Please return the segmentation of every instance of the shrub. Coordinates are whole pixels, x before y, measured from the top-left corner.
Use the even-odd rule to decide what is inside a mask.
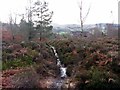
[[[76,59],[76,57],[71,53],[67,53],[65,54],[64,54],[63,58],[61,60],[62,63],[66,65],[73,64],[75,63]]]
[[[20,59],[16,59],[18,60],[10,60],[6,62],[3,62],[2,67],[3,71],[4,70],[12,68],[21,67],[24,65],[23,61],[22,63]]]
[[[2,68],[4,70],[12,68],[14,69],[18,67],[23,67],[33,64],[32,59],[32,58],[28,56],[25,56],[20,59],[11,60],[4,62],[3,61]]]
[[[16,75],[12,77],[12,82],[11,82],[14,86],[14,88],[21,88],[19,89],[26,88],[26,89],[29,88],[27,89],[32,88],[30,89],[35,88],[39,88],[38,84],[39,86],[39,76],[35,71],[33,67],[30,68],[30,69],[24,72],[17,74]]]
[[[38,52],[35,50],[28,49],[28,56],[33,58],[34,57],[38,55]]]
[[[99,68],[95,67],[91,67],[90,72],[89,70],[90,78],[91,82],[85,86],[86,88],[99,89],[107,89],[118,88],[119,87],[120,89],[119,85],[120,83],[118,80],[116,83],[116,79],[117,80],[119,79],[115,77],[112,77],[115,79],[115,82],[109,82],[109,77],[110,79],[109,73],[108,75],[107,71],[103,70],[101,71]]]

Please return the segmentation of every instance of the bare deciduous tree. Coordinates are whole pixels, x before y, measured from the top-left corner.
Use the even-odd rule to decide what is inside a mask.
[[[90,11],[91,7],[91,4],[89,7],[87,11],[85,16],[83,16],[83,0],[80,0],[80,3],[78,3],[79,8],[80,12],[80,24],[82,32],[82,34],[84,30],[83,29],[84,23]]]
[[[13,18],[11,13],[9,16],[9,22],[10,28],[12,35],[13,40],[14,42],[14,38],[13,25],[13,21],[14,23]]]

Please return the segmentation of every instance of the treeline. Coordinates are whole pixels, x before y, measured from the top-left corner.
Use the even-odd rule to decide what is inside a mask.
[[[39,0],[35,2],[30,2],[29,8],[28,6],[26,10],[27,12],[27,16],[26,18],[26,14],[22,14],[21,16],[22,16],[19,24],[16,24],[16,16],[14,20],[11,14],[9,17],[9,23],[1,23],[2,27],[2,31],[3,30],[5,29],[9,31],[12,37],[13,41],[14,41],[16,35],[20,35],[18,36],[22,35],[21,36],[25,41],[29,41],[36,38],[39,38],[40,41],[44,39],[46,39],[51,38],[53,34],[52,32],[53,26],[51,25],[53,13],[53,11],[50,11],[48,5],[49,4],[45,1],[39,1]]]

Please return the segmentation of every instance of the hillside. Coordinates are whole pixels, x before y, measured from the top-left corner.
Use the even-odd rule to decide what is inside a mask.
[[[3,84],[2,83],[3,88],[11,87],[18,88],[53,88],[57,87],[57,83],[63,88],[87,89],[92,88],[92,89],[103,88],[107,89],[120,88],[119,86],[120,82],[120,62],[118,58],[118,39],[112,38],[99,38],[95,40],[80,39],[74,38],[73,39],[53,40],[46,42],[41,43],[35,42],[33,42],[17,44],[4,43],[3,46],[3,73],[2,77],[3,81],[2,80]],[[56,63],[56,57],[54,56],[54,52],[52,51],[48,45],[51,45],[55,47],[58,54],[60,60],[62,65],[63,63],[66,68],[67,68],[67,73],[66,71],[67,77],[64,79],[60,79],[60,70]],[[61,82],[59,81],[62,80]]]

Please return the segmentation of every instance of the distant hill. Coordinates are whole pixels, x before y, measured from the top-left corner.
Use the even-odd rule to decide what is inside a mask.
[[[63,25],[53,24],[53,32],[55,33],[59,33],[63,32],[70,33],[72,31],[80,31],[80,25],[76,24],[69,24]],[[106,29],[108,25],[111,25],[111,27],[116,28],[118,28],[118,25],[120,28],[120,25],[116,24],[106,23],[99,23],[97,24],[90,24],[84,25],[84,30],[88,32],[89,32],[89,30],[96,27],[100,29],[101,30]]]

